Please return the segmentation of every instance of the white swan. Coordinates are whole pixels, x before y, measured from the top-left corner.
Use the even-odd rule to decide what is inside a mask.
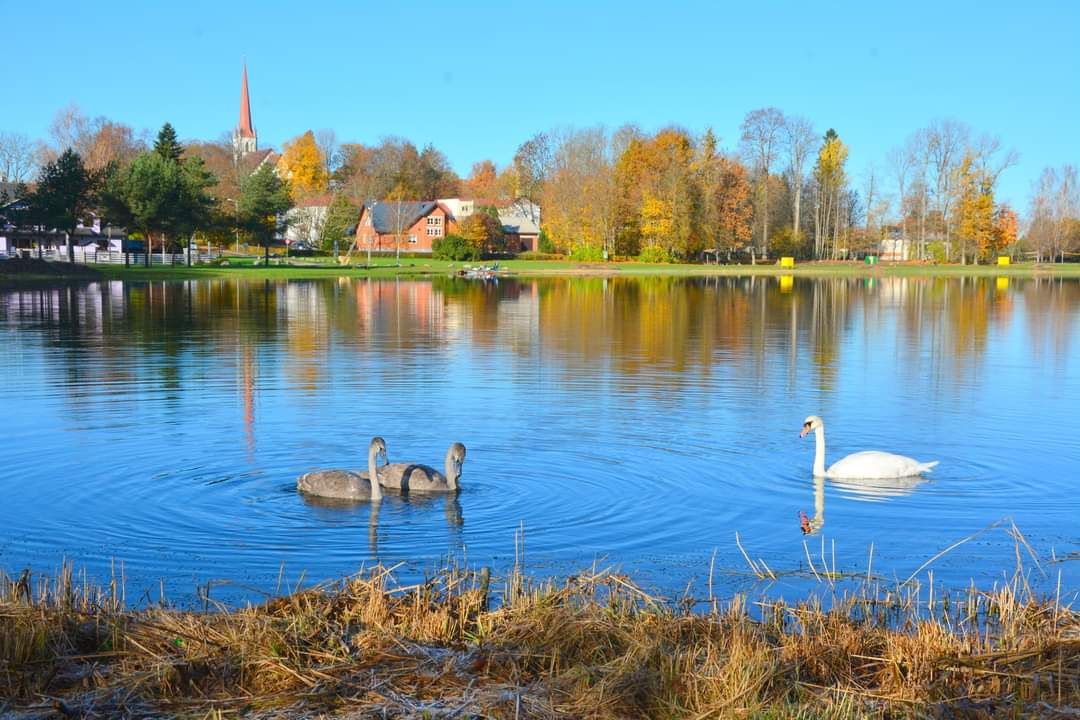
[[[396,489],[405,492],[456,492],[460,489],[458,484],[466,453],[465,445],[455,441],[448,449],[444,462],[445,476],[429,466],[415,463],[402,463],[388,464],[378,468],[378,481],[383,487]]]
[[[800,434],[802,438],[811,431],[815,432],[816,447],[813,471],[814,477],[826,477],[832,479],[883,479],[913,477],[932,469],[940,461],[921,462],[908,457],[877,451],[867,451],[859,452],[846,456],[825,470],[825,445],[823,420],[817,416],[808,416],[804,422]]]
[[[370,478],[377,478],[378,469],[376,460],[380,457],[388,463],[385,441],[380,437],[374,437],[369,445],[368,460],[368,469],[367,473],[336,469],[314,471],[301,475],[297,481],[297,487],[300,492],[318,497],[351,500],[367,500],[378,501],[382,499],[382,489],[378,481],[372,482]]]

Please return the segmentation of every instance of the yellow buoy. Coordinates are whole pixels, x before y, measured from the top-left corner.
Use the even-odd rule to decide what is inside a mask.
[[[793,268],[795,264],[795,260],[794,257],[786,256],[780,257],[780,267]]]
[[[999,256],[997,259],[997,264],[1000,266],[1009,266],[1011,263],[1011,258],[1008,256]]]

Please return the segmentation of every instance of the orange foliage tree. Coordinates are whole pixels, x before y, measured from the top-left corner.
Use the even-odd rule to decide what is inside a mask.
[[[992,236],[992,248],[994,252],[1001,252],[1013,246],[1016,242],[1018,234],[1018,217],[1008,204],[1001,204],[994,214]]]

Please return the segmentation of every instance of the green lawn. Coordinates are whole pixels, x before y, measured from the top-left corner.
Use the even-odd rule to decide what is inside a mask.
[[[522,276],[571,275],[600,276],[743,276],[750,275],[771,276],[792,275],[797,276],[912,277],[987,276],[1030,277],[1036,275],[1062,277],[1080,277],[1080,264],[1047,264],[1019,263],[1004,268],[993,265],[898,265],[884,264],[873,266],[852,262],[799,263],[795,268],[781,268],[775,264],[754,265],[654,264],[631,262],[585,263],[570,261],[533,260],[499,261],[499,267],[509,274]],[[106,265],[95,266],[107,279],[156,280],[239,277],[254,279],[308,279],[334,277],[381,277],[448,275],[474,263],[453,262],[423,258],[403,258],[399,267],[392,258],[377,258],[370,268],[364,266],[362,257],[349,266],[334,265],[325,259],[294,258],[291,265],[253,266],[253,258],[230,258],[230,266],[155,266],[151,267]]]

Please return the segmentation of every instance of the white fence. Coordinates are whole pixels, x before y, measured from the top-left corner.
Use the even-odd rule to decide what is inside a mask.
[[[74,262],[81,264],[116,264],[145,265],[145,253],[100,250],[94,247],[74,247]],[[175,253],[164,253],[157,252],[151,254],[151,265],[188,265],[187,252]],[[46,249],[41,256],[47,260],[68,262],[68,255],[66,247]],[[191,260],[192,264],[209,261],[220,257],[220,251],[213,247],[209,252],[197,251],[192,254]],[[30,253],[30,257],[38,257],[37,252]]]

